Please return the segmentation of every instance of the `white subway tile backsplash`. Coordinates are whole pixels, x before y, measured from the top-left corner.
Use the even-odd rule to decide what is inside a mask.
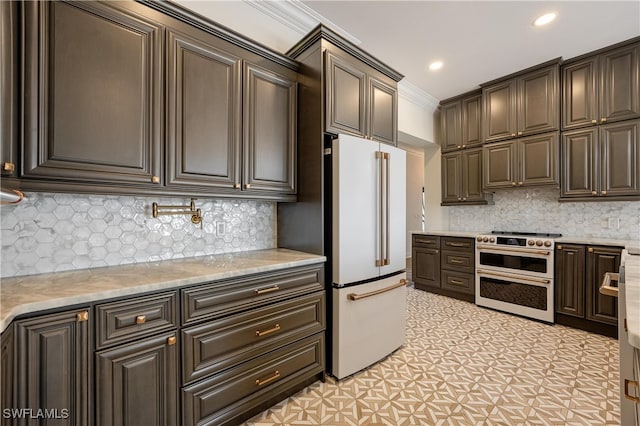
[[[191,224],[190,216],[164,216],[154,219],[151,214],[151,204],[155,201],[163,205],[188,205],[191,200],[183,198],[163,198],[35,193],[29,193],[20,204],[1,206],[0,211],[0,242],[1,246],[0,277],[5,277],[113,265],[249,250],[267,249],[276,247],[276,206],[274,202],[246,200],[201,199],[196,201],[196,207],[202,210],[203,226]],[[225,235],[216,235],[216,223],[224,223]]]
[[[640,201],[572,202],[558,202],[558,190],[550,188],[496,191],[493,197],[495,205],[485,206],[453,206],[449,208],[450,230],[457,231],[474,231],[483,232],[493,230],[560,233],[566,236],[620,239],[640,241]],[[608,218],[619,218],[619,229],[608,227]]]

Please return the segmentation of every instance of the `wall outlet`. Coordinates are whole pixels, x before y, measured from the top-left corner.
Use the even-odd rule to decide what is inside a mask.
[[[223,236],[226,232],[226,222],[222,221],[218,222],[216,222],[216,235],[219,236]]]
[[[620,219],[618,218],[608,218],[608,228],[610,229],[614,229],[619,230],[620,226]]]

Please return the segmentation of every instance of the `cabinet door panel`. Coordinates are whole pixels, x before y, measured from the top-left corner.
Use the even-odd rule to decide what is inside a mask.
[[[484,112],[483,126],[484,142],[490,142],[510,138],[516,136],[516,80],[510,80],[508,81],[484,88],[483,92]]]
[[[532,136],[518,140],[518,144],[519,186],[528,186],[553,185],[558,183],[558,132],[537,136]]]
[[[441,123],[442,141],[441,146],[442,152],[446,152],[458,149],[461,145],[461,105],[460,101],[455,101],[457,102],[448,103],[441,106]]]
[[[96,353],[95,357],[96,367],[96,413],[97,425],[147,426],[171,426],[177,424],[177,402],[178,394],[176,344],[169,344],[167,339],[176,337],[174,332]]]
[[[394,88],[377,79],[369,77],[369,109],[370,113],[369,134],[372,138],[381,142],[393,145],[397,145],[397,90]]]
[[[462,173],[461,154],[459,153],[442,154],[442,203],[461,201],[462,196],[461,193],[461,183]]]
[[[515,154],[515,144],[512,142],[507,142],[503,143],[492,144],[483,146],[484,176],[484,188],[496,188],[511,187],[516,185]]]
[[[586,287],[587,303],[587,319],[610,324],[617,324],[617,298],[600,294],[599,288],[603,280],[605,272],[618,272],[619,270],[621,255],[621,249],[606,247],[596,247],[587,247],[587,283]]]
[[[568,66],[563,68],[563,82],[562,109],[563,130],[590,125],[596,125],[598,118],[598,90],[597,88],[598,58],[591,58]]]
[[[57,410],[67,409],[69,417],[55,424],[82,426],[90,424],[90,405],[91,395],[89,386],[91,373],[89,358],[90,332],[89,321],[77,319],[77,311],[42,316],[17,322],[15,328],[18,361],[16,378],[17,382],[17,393],[16,408],[35,408]],[[36,419],[30,419],[29,425],[42,424]]]
[[[482,163],[482,149],[480,148],[462,151],[462,193],[463,201],[485,201],[482,185],[483,180]]]
[[[438,249],[427,249],[416,247],[413,248],[412,263],[412,277],[417,289],[421,286],[435,287],[440,288],[440,255]]]
[[[25,3],[26,24],[25,101],[25,143],[24,174],[29,177],[52,177],[78,181],[145,183],[160,182],[163,96],[161,91],[162,29],[158,25],[128,11],[114,10],[110,5],[93,2],[66,3],[62,2]]]
[[[480,94],[469,98],[466,98],[461,101],[462,121],[462,145],[466,145],[467,147],[482,144],[482,98]]]
[[[585,246],[579,245],[563,244],[557,247],[556,256],[555,294],[556,300],[556,312],[581,318],[585,318]]]
[[[562,136],[561,155],[562,160],[561,193],[561,197],[583,197],[596,195],[596,184],[595,180],[598,172],[597,166],[598,158],[596,146],[597,142],[597,129],[587,129],[568,132],[563,132]]]
[[[365,136],[365,88],[366,74],[345,58],[339,57],[326,51],[326,113],[326,130],[337,133],[344,132],[361,136]]]
[[[627,195],[640,195],[640,120],[608,125],[600,127],[600,146],[602,162],[600,189],[600,195],[606,196]]]
[[[640,64],[640,44],[635,44],[630,46],[624,47],[600,56],[601,78],[600,118],[609,121],[623,120],[640,116],[639,84]]]
[[[0,2],[0,36],[2,41],[0,45],[0,176],[18,176],[18,160],[17,156],[19,140],[19,114],[18,101],[20,96],[19,91],[19,30],[19,3],[11,1]]]
[[[559,120],[558,101],[558,65],[556,65],[531,73],[518,79],[518,136],[556,130],[558,129]]]
[[[244,189],[292,193],[296,192],[296,132],[297,110],[297,83],[288,77],[246,62],[244,69],[244,138],[243,143]]]
[[[168,120],[167,185],[171,186],[175,184],[222,187],[231,188],[240,183],[241,87],[241,72],[240,59],[214,47],[215,39],[208,38],[209,44],[189,36],[171,31],[168,36]]]

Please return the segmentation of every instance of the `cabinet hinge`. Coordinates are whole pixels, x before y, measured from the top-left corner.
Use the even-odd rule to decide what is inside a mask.
[[[332,148],[324,148],[324,155],[331,155],[332,153]]]

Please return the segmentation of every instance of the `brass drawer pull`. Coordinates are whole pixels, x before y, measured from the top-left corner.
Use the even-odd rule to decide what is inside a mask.
[[[78,323],[79,322],[88,321],[89,317],[89,313],[88,311],[85,311],[77,313],[76,318]]]
[[[279,378],[280,377],[280,373],[277,369],[272,376],[268,378],[263,380],[258,379],[257,378],[255,382],[257,386],[262,386],[271,382]]]
[[[136,324],[144,324],[146,321],[146,316],[144,315],[137,315],[135,319]]]
[[[176,336],[172,336],[167,339],[167,343],[169,346],[174,345],[176,344],[177,340]]]
[[[452,279],[451,278],[450,283],[460,285],[465,284],[461,281],[456,279]]]
[[[256,336],[260,337],[279,331],[281,328],[279,324],[275,324],[275,326],[270,329],[262,331],[256,330]]]
[[[263,294],[268,293],[279,290],[281,288],[277,285],[273,285],[273,286],[265,288],[256,289],[254,290],[256,294]]]
[[[636,403],[640,403],[640,397],[638,396],[634,396],[630,395],[629,390],[629,385],[632,384],[636,389],[636,394],[638,390],[638,381],[634,381],[626,379],[624,381],[624,390],[625,398],[626,398]]]
[[[449,263],[458,264],[462,264],[465,263],[461,260],[457,259],[451,259],[450,258]]]
[[[416,239],[417,244],[418,243],[429,244],[435,244],[436,241],[434,240],[426,240]]]
[[[468,244],[460,243],[451,242],[446,244],[452,247],[468,247]]]

